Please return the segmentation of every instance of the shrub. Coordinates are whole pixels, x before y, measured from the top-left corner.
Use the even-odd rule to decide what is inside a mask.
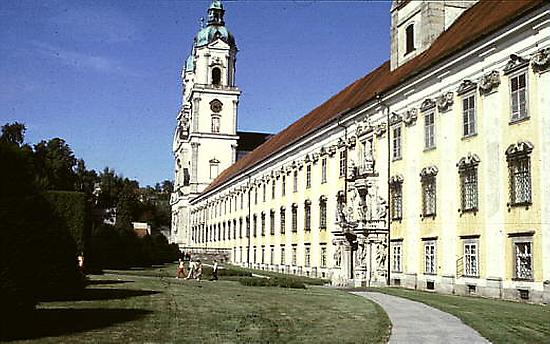
[[[292,278],[280,277],[267,278],[259,277],[246,277],[238,279],[242,285],[249,286],[255,286],[266,287],[271,286],[269,287],[277,286],[285,288],[306,289],[305,284],[297,280]]]
[[[86,245],[90,234],[89,231],[89,211],[85,194],[80,192],[60,191],[47,191],[45,196],[55,216],[61,219],[77,245],[78,252],[85,252],[87,248]]]

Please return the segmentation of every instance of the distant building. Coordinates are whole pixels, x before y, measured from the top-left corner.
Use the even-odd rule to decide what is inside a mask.
[[[221,1],[211,2],[208,25],[198,33],[184,71],[185,92],[174,143],[176,179],[173,203],[172,241],[195,250],[227,250],[233,263],[279,272],[331,278],[335,285],[395,285],[449,293],[550,302],[550,180],[543,174],[550,169],[550,122],[547,117],[550,107],[550,2],[541,0],[423,1],[393,1],[391,11],[391,54],[388,61],[349,86],[236,162],[237,139],[236,121],[239,90],[234,86],[235,40],[224,25]],[[184,181],[185,169],[191,170],[188,185]]]
[[[151,225],[147,224],[149,223],[139,222],[132,222],[133,229],[137,236],[141,238],[142,238],[147,235],[151,235]]]

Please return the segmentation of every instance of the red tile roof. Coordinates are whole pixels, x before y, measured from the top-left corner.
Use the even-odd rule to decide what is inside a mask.
[[[375,99],[377,93],[384,93],[397,86],[404,81],[428,68],[465,47],[487,36],[493,32],[512,22],[526,13],[548,2],[548,0],[482,0],[463,13],[448,30],[442,33],[427,50],[393,71],[390,71],[389,60],[370,73],[350,85],[318,107],[283,130],[240,160],[225,170],[205,189],[203,193],[207,192],[221,185],[231,178],[243,173],[270,156],[335,119],[342,113],[360,106]]]

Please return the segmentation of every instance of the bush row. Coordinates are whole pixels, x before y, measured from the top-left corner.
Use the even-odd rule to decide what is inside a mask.
[[[272,287],[279,286],[277,287],[300,289],[306,289],[305,284],[298,280],[294,278],[290,277],[271,277],[267,278],[259,277],[244,277],[239,279],[239,282],[243,285],[247,286]]]

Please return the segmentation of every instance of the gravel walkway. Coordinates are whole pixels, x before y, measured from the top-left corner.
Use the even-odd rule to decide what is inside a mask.
[[[353,294],[365,297],[379,304],[387,313],[393,325],[389,343],[421,343],[425,344],[438,343],[452,344],[459,343],[490,343],[485,339],[479,333],[463,323],[460,319],[447,313],[421,303],[385,294],[373,292],[353,292]]]

